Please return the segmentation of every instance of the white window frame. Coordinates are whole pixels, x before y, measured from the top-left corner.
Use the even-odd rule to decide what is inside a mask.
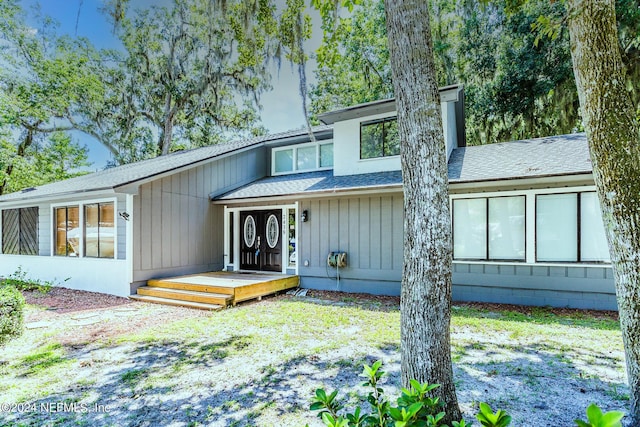
[[[453,200],[461,198],[463,199],[476,198],[487,198],[505,196],[526,196],[525,205],[526,218],[525,229],[525,261],[458,260],[453,259],[453,263],[464,264],[499,265],[534,266],[577,267],[575,266],[601,268],[604,266],[610,266],[611,262],[596,262],[590,261],[586,262],[582,261],[574,262],[540,262],[536,261],[536,205],[535,201],[536,195],[541,195],[567,193],[575,193],[592,192],[596,191],[595,185],[590,185],[586,186],[577,186],[554,188],[545,188],[525,190],[512,190],[468,193],[470,192],[450,194],[450,213],[453,213]]]
[[[319,142],[290,145],[272,148],[271,153],[271,175],[274,176],[309,172],[321,170],[329,170],[333,169],[333,166],[324,167],[320,167],[320,147],[326,145],[333,144],[333,140]],[[316,154],[315,157],[316,161],[315,168],[300,170],[297,169],[298,157],[297,153],[299,148],[307,148],[309,147],[315,147]],[[276,164],[275,157],[277,152],[285,151],[288,150],[293,150],[293,167],[291,171],[276,172]]]
[[[111,259],[118,260],[118,209],[117,198],[103,198],[101,199],[96,199],[77,201],[78,200],[51,204],[50,207],[50,255],[52,257],[58,257],[72,259],[98,259],[109,260]],[[85,240],[84,231],[85,224],[84,217],[84,205],[100,204],[98,203],[113,203],[114,209],[114,256],[107,258],[84,257],[84,241]],[[79,226],[82,230],[82,237],[79,243],[79,253],[77,257],[71,257],[67,256],[55,255],[55,208],[70,207],[72,206],[78,206],[79,210]]]

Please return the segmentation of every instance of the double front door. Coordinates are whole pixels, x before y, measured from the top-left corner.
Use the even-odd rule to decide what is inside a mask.
[[[274,209],[272,210],[248,211],[240,212],[240,269],[245,270],[282,271],[282,242],[283,238],[282,233],[282,209]]]

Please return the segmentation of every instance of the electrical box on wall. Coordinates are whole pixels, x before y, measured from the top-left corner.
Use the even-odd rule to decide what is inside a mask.
[[[337,252],[330,252],[327,258],[327,265],[331,267],[335,267],[342,268],[346,267],[347,263],[347,254],[344,252],[335,251]]]

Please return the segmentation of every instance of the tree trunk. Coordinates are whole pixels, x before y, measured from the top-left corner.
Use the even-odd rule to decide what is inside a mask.
[[[618,307],[627,365],[627,372],[630,389],[630,425],[640,425],[640,159],[640,130],[633,103],[625,87],[624,67],[619,49],[614,4],[612,0],[568,0],[567,7],[573,66],[593,167],[595,181],[601,205],[609,245],[616,288]]]
[[[423,0],[385,0],[385,7],[390,56],[397,107],[404,189],[404,260],[401,297],[401,322],[402,384],[407,388],[410,379],[442,385],[433,392],[445,403],[446,416],[444,421],[448,424],[461,418],[454,386],[450,350],[451,267],[452,259],[447,167],[438,87],[436,78],[429,20],[428,3]]]

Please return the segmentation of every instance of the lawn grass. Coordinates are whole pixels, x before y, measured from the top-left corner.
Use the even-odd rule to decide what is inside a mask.
[[[397,390],[399,378],[399,360],[400,314],[397,308],[356,301],[342,301],[338,304],[313,300],[281,297],[256,303],[245,304],[203,317],[186,317],[86,343],[62,344],[63,338],[74,331],[60,322],[51,328],[34,330],[0,350],[0,403],[74,400],[111,406],[114,410],[107,414],[37,414],[26,414],[26,422],[36,426],[43,421],[61,425],[110,425],[134,424],[142,418],[160,422],[170,417],[177,424],[282,426],[319,425],[307,407],[316,387],[340,388],[348,401],[355,401],[360,389],[362,364],[382,359],[389,374],[386,388]],[[514,411],[524,399],[509,388],[510,381],[544,397],[548,374],[541,374],[543,367],[590,390],[597,389],[605,397],[623,406],[628,396],[623,380],[624,368],[620,329],[615,320],[575,313],[559,315],[548,309],[533,309],[528,314],[506,310],[491,311],[462,306],[452,309],[452,355],[463,408],[470,411],[480,398],[490,400],[484,391],[475,394],[475,383],[480,377],[488,390],[504,391],[491,403],[512,405]],[[6,422],[19,422],[10,416]],[[28,307],[34,314],[38,307]]]

